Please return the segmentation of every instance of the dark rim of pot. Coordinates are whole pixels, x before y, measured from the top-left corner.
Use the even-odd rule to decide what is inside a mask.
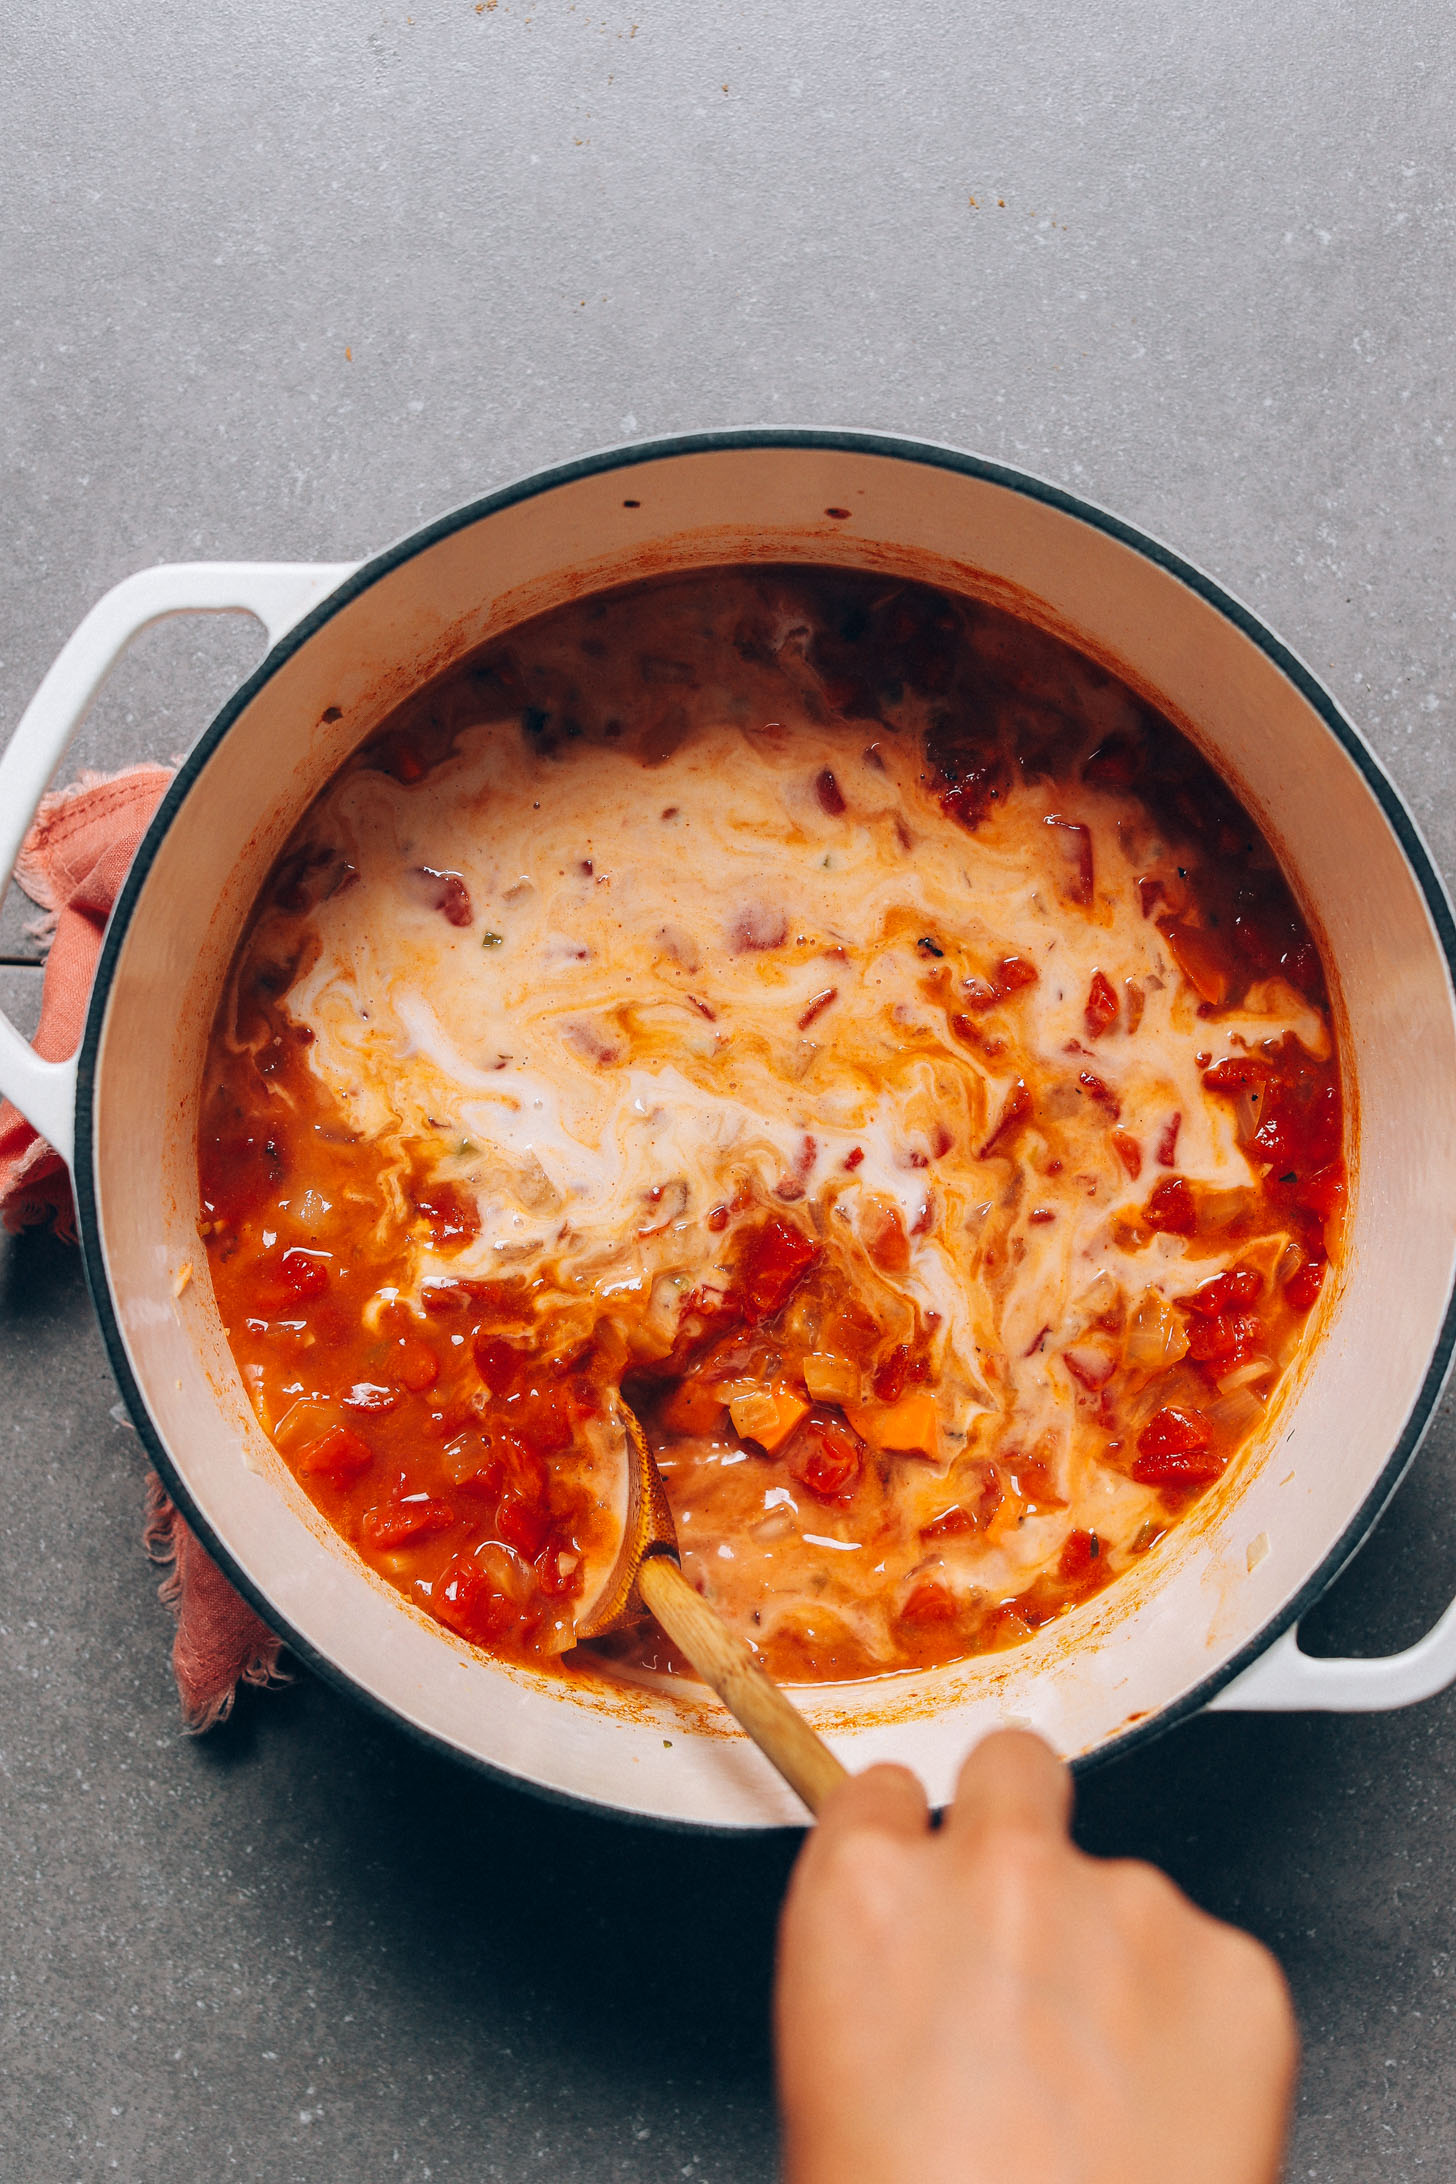
[[[111,983],[132,915],[159,844],[221,739],[266,683],[327,621],[392,571],[447,537],[499,511],[591,476],[683,456],[766,448],[877,456],[949,470],[1041,502],[1122,543],[1170,574],[1224,616],[1281,671],[1324,722],[1377,801],[1421,889],[1456,993],[1456,924],[1444,887],[1417,826],[1373,752],[1311,670],[1251,612],[1194,565],[1147,535],[1085,499],[1016,469],[932,443],[853,431],[761,427],[687,434],[602,451],[540,471],[452,511],[363,563],[282,637],[220,711],[181,764],[136,854],[108,926],[94,982],[78,1062],[74,1185],[86,1276],[111,1366],[141,1437],[172,1498],[230,1580],[293,1651],[320,1675],[414,1738],[496,1780],[579,1810],[688,1833],[738,1836],[763,1830],[665,1819],[530,1782],[412,1723],[294,1630],[243,1571],[199,1511],[156,1429],[130,1367],[102,1253],[94,1177],[93,1104],[96,1065]],[[1071,1762],[1078,1773],[1091,1771],[1155,1739],[1199,1711],[1306,1612],[1365,1540],[1414,1458],[1446,1381],[1456,1340],[1456,1296],[1453,1292],[1429,1366],[1398,1442],[1337,1542],[1292,1599],[1238,1650],[1180,1698]]]

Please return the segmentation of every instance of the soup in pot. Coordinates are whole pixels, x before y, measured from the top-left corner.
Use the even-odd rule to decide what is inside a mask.
[[[517,1661],[558,1661],[616,1551],[623,1392],[657,1452],[689,1576],[782,1678],[826,1681],[900,1671],[1011,1645],[1128,1572],[1246,1455],[1298,1358],[1338,1244],[1345,1196],[1340,1071],[1323,962],[1267,838],[1185,737],[1117,679],[1064,644],[989,605],[862,572],[782,567],[709,571],[594,596],[515,630],[410,702],[333,778],[300,825],[251,914],[211,1035],[199,1124],[201,1220],[219,1311],[261,1424],[325,1517],[390,1584],[466,1640]],[[604,1643],[621,1660],[670,1668],[665,1641],[649,1625]]]

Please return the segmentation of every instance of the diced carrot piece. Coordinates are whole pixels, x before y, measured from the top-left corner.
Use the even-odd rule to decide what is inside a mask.
[[[899,1453],[918,1453],[937,1459],[940,1452],[940,1419],[934,1397],[925,1389],[912,1389],[892,1404],[845,1405],[845,1414],[855,1431],[870,1445],[884,1451]]]
[[[771,1455],[778,1450],[809,1411],[809,1402],[787,1387],[775,1386],[751,1391],[733,1399],[729,1407],[735,1430],[743,1439],[752,1440]]]

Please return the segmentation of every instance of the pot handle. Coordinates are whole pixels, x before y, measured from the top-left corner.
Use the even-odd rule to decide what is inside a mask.
[[[299,619],[349,575],[357,564],[196,563],[156,566],[123,579],[91,609],[57,656],[0,757],[0,887],[8,883],[27,830],[57,764],[109,670],[134,637],[151,624],[176,613],[240,611],[254,615],[265,627],[270,649]],[[0,1015],[0,1093],[10,1099],[70,1166],[73,1158],[76,1059],[43,1060],[12,1025]]]
[[[1208,1711],[1310,1711],[1373,1712],[1399,1708],[1430,1698],[1456,1682],[1456,1606],[1454,1602],[1422,1640],[1397,1654],[1376,1658],[1324,1658],[1304,1653],[1299,1646],[1297,1624],[1283,1633],[1263,1654],[1210,1701]]]

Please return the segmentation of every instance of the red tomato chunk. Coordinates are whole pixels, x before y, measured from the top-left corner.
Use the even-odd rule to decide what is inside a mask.
[[[1190,1186],[1184,1178],[1169,1177],[1157,1185],[1146,1202],[1143,1217],[1149,1228],[1171,1234],[1193,1236],[1197,1226],[1197,1208]]]
[[[335,1424],[308,1442],[298,1452],[296,1461],[299,1471],[345,1486],[366,1471],[374,1460],[372,1451],[362,1437],[345,1425]]]
[[[438,1618],[471,1643],[489,1644],[503,1637],[516,1622],[516,1610],[510,1599],[493,1583],[487,1571],[469,1553],[456,1556],[433,1591],[431,1604]]]
[[[321,1296],[329,1286],[329,1268],[326,1255],[298,1248],[290,1248],[283,1251],[277,1262],[277,1272],[282,1285],[300,1300],[310,1300]]]
[[[847,1428],[828,1422],[813,1421],[801,1429],[790,1451],[790,1465],[794,1475],[820,1499],[833,1502],[848,1497],[859,1480],[863,1462],[863,1448]]]
[[[1094,1039],[1099,1037],[1116,1023],[1119,1015],[1119,1002],[1115,990],[1104,973],[1100,969],[1093,971],[1084,1015],[1088,1035]]]
[[[1132,1477],[1144,1485],[1181,1487],[1206,1482],[1221,1475],[1225,1460],[1213,1450],[1210,1424],[1202,1413],[1166,1406],[1157,1411],[1137,1436],[1138,1457],[1132,1468]]]
[[[366,1512],[362,1522],[363,1536],[376,1549],[394,1549],[416,1539],[449,1529],[455,1521],[455,1513],[450,1505],[423,1492],[401,1493]]]
[[[753,1321],[767,1319],[782,1308],[795,1287],[820,1256],[818,1245],[797,1226],[777,1214],[768,1219],[753,1238],[739,1282],[745,1317]]]
[[[1263,1288],[1262,1278],[1254,1268],[1236,1267],[1223,1272],[1201,1285],[1196,1291],[1175,1300],[1184,1311],[1214,1318],[1233,1306],[1246,1307],[1256,1302]]]

